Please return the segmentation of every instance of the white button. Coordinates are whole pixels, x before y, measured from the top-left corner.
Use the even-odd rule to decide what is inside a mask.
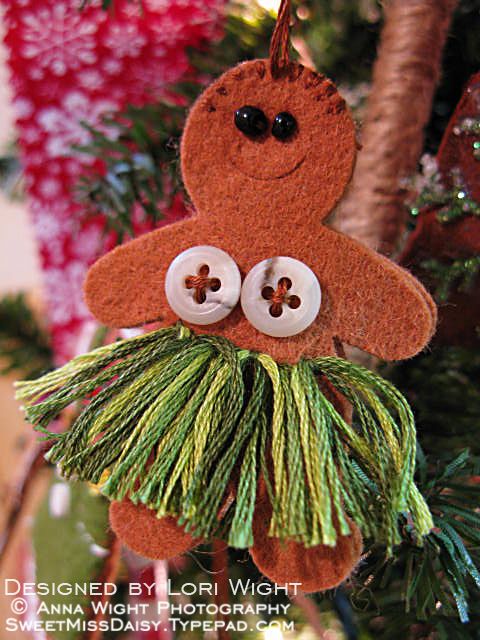
[[[320,308],[321,300],[321,289],[317,278],[311,269],[301,261],[288,257],[281,256],[262,261],[253,267],[244,280],[241,295],[241,303],[244,314],[251,324],[262,333],[275,337],[286,337],[295,335],[305,330],[316,318]]]
[[[203,245],[191,248],[179,254],[171,263],[166,274],[165,291],[168,302],[173,311],[183,320],[193,324],[206,325],[217,322],[228,316],[237,303],[240,295],[241,283],[241,278],[239,270],[233,259],[224,251],[212,246]]]

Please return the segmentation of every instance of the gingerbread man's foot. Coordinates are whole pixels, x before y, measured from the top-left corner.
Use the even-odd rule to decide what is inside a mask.
[[[201,539],[193,537],[177,524],[176,518],[171,517],[157,518],[155,512],[142,505],[135,505],[129,499],[111,503],[109,512],[110,524],[113,530],[120,540],[129,548],[139,554],[148,558],[157,560],[173,558],[193,548],[201,543]]]
[[[252,558],[259,570],[272,581],[278,584],[299,583],[299,590],[307,593],[327,590],[335,587],[342,583],[352,572],[359,561],[363,547],[361,533],[357,526],[350,520],[349,525],[352,532],[349,536],[338,536],[336,547],[322,545],[306,548],[301,544],[293,541],[283,541],[268,536],[269,519],[265,510],[257,507],[254,522],[254,546],[249,550]]]

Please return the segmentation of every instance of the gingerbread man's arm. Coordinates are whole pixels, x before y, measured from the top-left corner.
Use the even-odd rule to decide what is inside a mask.
[[[178,320],[168,305],[165,294],[165,274],[172,260],[182,251],[197,244],[196,237],[197,219],[193,217],[149,233],[116,248],[98,260],[89,270],[84,285],[84,297],[90,312],[105,326],[122,328],[138,326],[158,320],[167,325]]]
[[[319,275],[327,296],[326,311],[330,316],[331,325],[339,339],[385,360],[398,360],[411,357],[423,349],[432,337],[436,322],[436,306],[424,287],[411,274],[383,256],[347,237],[328,229],[323,239],[326,247],[322,268]]]

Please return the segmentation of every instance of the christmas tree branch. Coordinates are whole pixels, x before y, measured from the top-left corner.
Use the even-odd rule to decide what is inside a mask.
[[[476,348],[452,347],[437,347],[430,353],[424,353],[411,360],[406,361],[392,368],[389,372],[389,378],[406,396],[414,412],[423,448],[433,457],[442,457],[447,452],[459,452],[467,447],[476,455],[480,455],[480,445],[475,425],[480,424],[480,389],[478,382],[480,375],[480,350]]]
[[[453,12],[458,0],[391,0],[385,8],[385,23],[373,75],[373,83],[362,134],[363,149],[359,156],[353,181],[348,197],[338,212],[336,225],[345,233],[372,247],[391,254],[396,248],[406,222],[404,180],[414,172],[423,146],[423,130],[429,119],[434,91],[439,77],[442,52]]]
[[[421,267],[427,271],[434,281],[436,285],[435,292],[435,298],[438,303],[446,303],[454,289],[466,293],[471,292],[473,286],[480,271],[480,255],[467,258],[454,260],[449,262],[443,262],[433,258],[422,262]]]
[[[24,378],[34,378],[53,367],[53,356],[47,333],[39,324],[23,293],[5,295],[0,301],[0,375],[5,375],[19,370]]]
[[[77,197],[91,215],[103,214],[105,220],[105,229],[116,233],[118,242],[122,242],[125,236],[132,237],[134,233],[134,221],[139,212],[154,225],[163,217],[163,211],[170,207],[177,193],[183,193],[183,187],[177,165],[178,159],[178,142],[184,123],[186,108],[180,104],[167,100],[156,104],[139,107],[129,106],[122,112],[104,119],[101,128],[95,128],[84,124],[91,136],[90,144],[77,148],[81,152],[101,160],[102,168],[100,172],[96,169],[83,175],[78,185]],[[191,102],[199,91],[199,85],[177,86],[177,94],[182,95],[183,101]]]
[[[425,627],[425,637],[434,630],[438,631],[442,628],[460,628],[472,619],[472,624],[476,623],[476,606],[480,584],[480,574],[478,570],[480,559],[480,515],[478,511],[480,496],[480,487],[477,476],[480,466],[480,460],[464,451],[455,458],[434,466],[420,453],[418,464],[419,485],[427,500],[434,516],[435,527],[430,535],[426,537],[422,547],[407,541],[397,548],[394,559],[386,560],[382,549],[373,548],[360,570],[358,587],[354,597],[358,605],[367,598],[367,607],[363,606],[365,618],[370,622],[376,618],[371,614],[378,609],[384,618],[376,621],[379,625],[377,638],[395,638],[416,637],[409,634],[418,623]],[[410,525],[407,521],[405,528],[406,538],[409,534]],[[393,619],[397,623],[391,627]]]

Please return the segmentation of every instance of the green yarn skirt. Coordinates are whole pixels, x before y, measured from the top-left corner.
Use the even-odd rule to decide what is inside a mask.
[[[414,481],[416,434],[411,409],[396,388],[373,372],[334,356],[302,360],[297,365],[278,364],[270,356],[240,349],[221,337],[194,334],[181,324],[98,348],[35,380],[18,383],[17,397],[23,401],[27,420],[53,442],[47,456],[66,476],[99,484],[102,493],[113,500],[128,499],[146,505],[160,516],[175,515],[191,533],[205,538],[220,534],[232,546],[243,548],[253,545],[252,522],[259,480],[263,476],[273,507],[269,535],[299,541],[306,546],[335,545],[337,536],[350,533],[346,514],[356,522],[364,536],[391,547],[399,541],[402,518],[414,524],[419,541],[433,526],[429,510]],[[320,375],[353,405],[353,422],[349,425],[317,384]],[[61,434],[48,431],[48,426],[69,405],[78,402],[77,416],[68,430]],[[225,500],[234,483],[234,501]]]

